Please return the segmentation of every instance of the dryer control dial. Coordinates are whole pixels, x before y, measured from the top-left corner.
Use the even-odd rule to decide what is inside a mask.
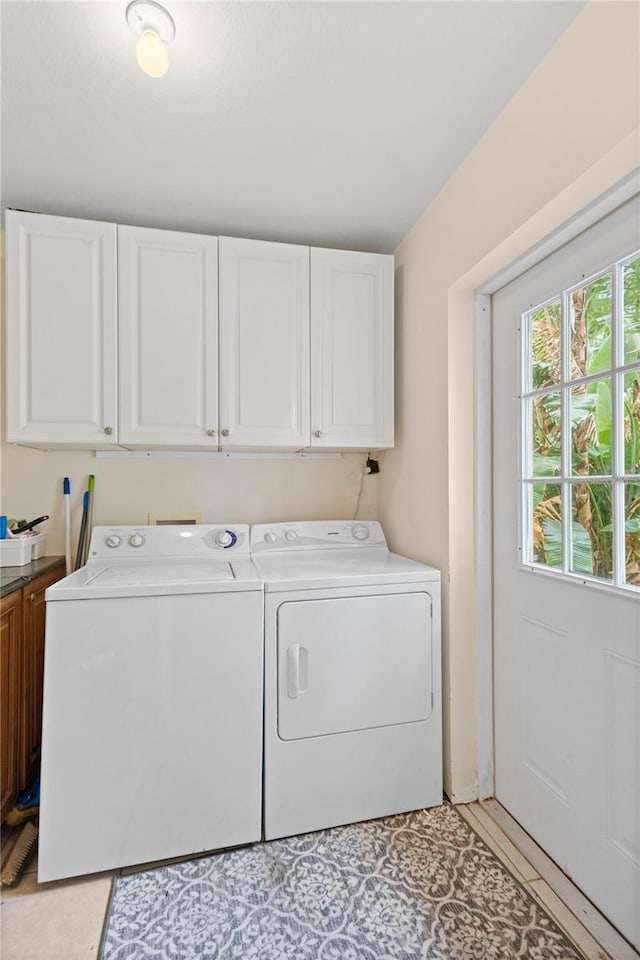
[[[117,535],[113,534],[106,537],[105,542],[106,546],[113,548],[118,547],[122,539]]]
[[[362,524],[358,524],[353,527],[351,531],[354,538],[360,541],[368,540],[370,532],[369,529],[366,525]]]
[[[141,534],[135,533],[129,537],[129,543],[131,547],[138,548],[144,544],[144,538]]]
[[[295,542],[297,539],[297,532],[293,530],[287,530],[285,533],[285,540],[289,542]]]
[[[267,532],[266,534],[265,532],[264,539],[266,543],[272,544],[276,542],[277,538],[275,533],[271,532]]]

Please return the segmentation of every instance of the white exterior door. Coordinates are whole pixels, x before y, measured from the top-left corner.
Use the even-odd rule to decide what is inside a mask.
[[[640,947],[640,261],[639,204],[636,198],[495,294],[493,305],[494,383],[494,537],[496,797],[632,943]]]
[[[303,246],[221,237],[219,252],[220,278],[220,412],[221,442],[225,448],[270,447],[298,449],[309,445],[309,248]]]
[[[217,238],[160,230],[118,226],[119,318],[120,444],[127,445],[217,446]]]
[[[393,446],[393,256],[314,248],[311,252],[311,339],[312,361],[311,443],[313,447],[379,449]]]
[[[117,444],[116,399],[116,228],[114,224],[7,211],[7,440],[42,447],[89,445],[99,449]]]

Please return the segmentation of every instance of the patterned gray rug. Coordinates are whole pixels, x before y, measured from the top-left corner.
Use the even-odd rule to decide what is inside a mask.
[[[447,806],[267,843],[115,878],[100,954],[101,960],[486,960],[522,960],[582,960],[580,955],[557,926],[502,865],[452,807]]]

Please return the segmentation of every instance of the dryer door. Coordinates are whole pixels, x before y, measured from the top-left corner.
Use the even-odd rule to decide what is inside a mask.
[[[425,720],[432,712],[432,637],[431,598],[426,592],[283,602],[278,609],[278,734],[282,740],[294,740]]]

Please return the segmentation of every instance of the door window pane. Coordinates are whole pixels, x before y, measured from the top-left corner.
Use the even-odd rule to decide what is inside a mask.
[[[571,452],[572,474],[582,476],[611,476],[612,466],[612,424],[611,379],[607,378],[572,389],[570,395],[571,417]]]
[[[562,508],[561,489],[558,484],[532,484],[532,543],[533,555],[529,561],[556,568],[562,568]]]
[[[624,408],[624,461],[626,474],[640,474],[640,370],[625,374],[623,398]]]
[[[607,274],[586,285],[572,291],[569,295],[571,356],[570,360],[571,380],[596,374],[611,369],[611,322],[612,290],[611,275]]]
[[[640,587],[640,484],[625,484],[625,561],[626,583]]]
[[[558,384],[561,378],[561,301],[559,300],[546,305],[529,315],[529,333],[530,353],[531,389],[535,390]]]
[[[640,589],[640,251],[614,262],[606,272],[578,286],[567,285],[561,295],[529,310],[521,317],[523,334],[523,503],[522,528],[526,536],[520,552],[525,563],[542,565],[559,573],[597,579],[621,587]]]
[[[623,360],[624,364],[633,363],[640,360],[640,256],[623,266],[623,308],[624,330],[623,339],[624,343]]]
[[[607,580],[612,580],[612,484],[572,484],[572,571]]]
[[[560,393],[554,393],[534,398],[531,405],[532,416],[533,456],[532,468],[534,476],[556,476],[560,474],[561,464],[561,410]]]

